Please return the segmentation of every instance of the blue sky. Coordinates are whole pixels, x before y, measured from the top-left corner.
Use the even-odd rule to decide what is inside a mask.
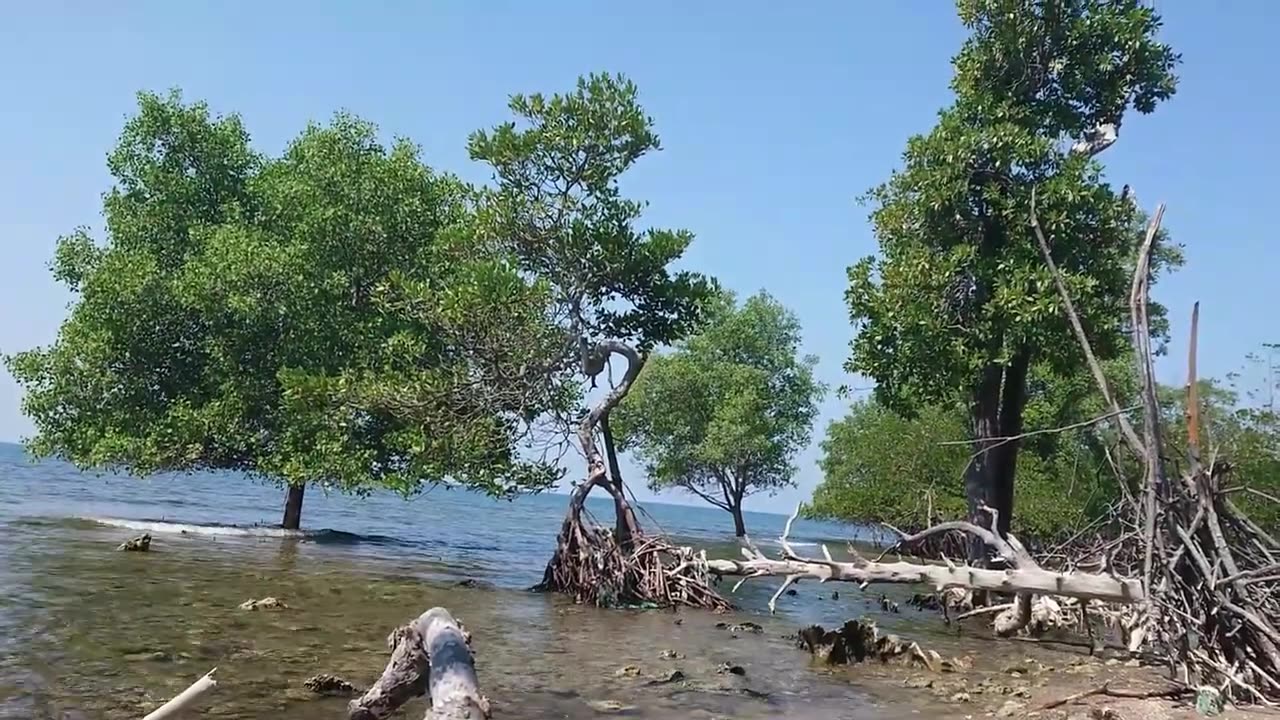
[[[626,183],[628,192],[650,201],[649,223],[690,229],[698,235],[685,266],[713,274],[742,294],[766,288],[798,313],[826,383],[867,386],[841,370],[851,332],[842,300],[846,265],[876,249],[859,195],[895,168],[908,135],[927,130],[948,98],[949,59],[964,37],[951,4],[942,0],[769,2],[481,2],[357,3],[232,2],[9,3],[0,22],[0,303],[0,352],[51,342],[70,298],[46,272],[57,236],[81,224],[100,228],[100,195],[110,185],[103,160],[141,88],[160,91],[176,86],[220,112],[240,112],[260,149],[275,153],[307,123],[346,108],[423,145],[428,163],[478,182],[486,176],[464,156],[469,131],[505,120],[509,93],[569,89],[579,74],[594,71],[626,72],[638,83],[665,150],[643,161]],[[1230,372],[1261,342],[1280,340],[1280,251],[1271,217],[1279,160],[1280,96],[1274,60],[1280,5],[1268,0],[1157,0],[1166,21],[1164,38],[1184,55],[1179,94],[1153,116],[1128,120],[1119,143],[1103,157],[1114,182],[1131,184],[1144,206],[1167,201],[1166,227],[1186,246],[1188,264],[1155,291],[1174,313],[1174,344],[1159,370],[1165,380],[1178,381],[1191,302],[1202,300],[1201,368],[1206,375]],[[0,375],[0,440],[16,440],[30,431],[11,377]],[[752,503],[758,509],[789,509],[819,481],[814,448],[800,458],[799,490]],[[833,396],[825,405],[815,438],[844,405]]]

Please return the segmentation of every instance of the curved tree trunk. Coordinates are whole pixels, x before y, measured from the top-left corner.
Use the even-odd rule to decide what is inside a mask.
[[[578,426],[578,437],[587,465],[587,478],[574,488],[557,541],[556,549],[545,569],[542,582],[534,589],[567,593],[578,601],[603,606],[666,606],[678,604],[721,610],[731,607],[713,588],[705,564],[688,550],[675,547],[659,537],[648,537],[643,534],[619,473],[611,434],[605,434],[607,458],[596,443],[596,428],[606,429],[608,413],[625,397],[647,357],[626,343],[606,340],[595,347],[598,354],[620,354],[629,361],[623,380],[590,410]],[[585,500],[598,485],[613,498],[616,517],[612,532],[584,520]]]
[[[282,522],[282,527],[287,530],[298,530],[300,526],[301,515],[305,489],[305,484],[288,485],[288,487]]]

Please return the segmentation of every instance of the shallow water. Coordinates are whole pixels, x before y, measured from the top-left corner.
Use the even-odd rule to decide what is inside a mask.
[[[136,720],[215,665],[220,685],[202,702],[202,716],[292,720],[344,716],[345,700],[313,697],[301,683],[315,673],[332,673],[364,685],[376,678],[388,657],[384,639],[390,631],[432,605],[448,606],[473,633],[481,681],[498,718],[590,718],[621,714],[639,718],[891,718],[921,716],[883,686],[860,686],[856,673],[819,671],[784,636],[808,621],[832,623],[876,609],[875,601],[849,588],[835,601],[829,586],[801,585],[797,595],[781,598],[777,617],[761,613],[776,584],[751,581],[733,598],[766,632],[735,637],[715,624],[735,618],[702,613],[600,611],[521,590],[537,580],[551,549],[565,498],[551,496],[500,504],[459,493],[435,493],[414,501],[309,497],[304,519],[314,530],[298,538],[249,524],[275,513],[276,492],[230,476],[147,481],[86,477],[59,463],[31,465],[12,448],[0,448],[0,481],[9,499],[0,516],[0,718]],[[720,556],[734,551],[716,511],[653,505],[649,521]],[[906,610],[880,619],[919,637],[941,630],[935,619]],[[855,533],[855,529],[809,523],[796,526],[800,540],[822,540]],[[156,537],[150,553],[115,553],[115,544],[145,528]],[[283,611],[241,611],[241,601],[276,596],[291,606]],[[784,517],[761,515],[749,518],[761,537],[778,534]],[[745,678],[715,672],[725,661],[743,666]],[[688,678],[683,683],[649,684],[677,669]],[[474,577],[485,587],[471,589],[452,583]],[[642,676],[618,675],[624,666],[637,666]],[[664,650],[675,650],[683,659],[663,660]],[[893,588],[899,600],[911,589]]]

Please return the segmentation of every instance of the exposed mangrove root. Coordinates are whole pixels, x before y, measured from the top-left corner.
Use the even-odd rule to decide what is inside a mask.
[[[964,663],[956,660],[947,660],[933,650],[925,650],[917,643],[905,640],[896,635],[880,633],[874,622],[864,619],[846,621],[840,629],[828,630],[819,625],[812,625],[800,631],[797,637],[797,645],[806,650],[827,665],[838,665],[859,663],[872,659],[887,663],[896,663],[921,666],[933,672],[954,671],[963,667]]]
[[[408,625],[395,629],[388,638],[387,643],[392,655],[381,676],[368,691],[348,704],[348,720],[382,720],[390,716],[401,706],[410,700],[425,694],[429,696],[431,707],[425,715],[425,720],[487,720],[490,716],[488,700],[480,693],[467,635],[460,625],[445,608],[435,607],[424,613]]]
[[[587,461],[588,477],[574,489],[557,541],[557,547],[536,590],[559,592],[572,596],[576,601],[604,607],[634,606],[651,607],[687,606],[716,610],[729,609],[732,605],[716,592],[703,554],[675,546],[662,537],[646,535],[641,528],[620,477],[610,476],[596,441],[596,431],[629,390],[644,363],[646,357],[625,343],[609,340],[596,345],[592,358],[617,354],[627,358],[628,368],[621,382],[581,419],[577,436]],[[584,506],[588,495],[600,487],[613,498],[616,522],[612,529],[593,523]]]
[[[160,707],[145,716],[142,720],[163,720],[176,716],[182,711],[192,705],[198,697],[208,690],[216,686],[218,682],[212,677],[218,668],[215,667],[178,695],[173,698]]]
[[[122,551],[145,552],[149,551],[152,538],[148,533],[125,541],[116,548],[117,551]]]

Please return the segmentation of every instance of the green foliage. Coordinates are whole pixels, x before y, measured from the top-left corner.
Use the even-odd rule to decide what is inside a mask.
[[[904,529],[927,527],[932,519],[926,515],[931,507],[935,517],[955,519],[965,515],[965,497],[961,475],[970,452],[964,445],[940,445],[964,437],[965,422],[962,411],[927,405],[910,420],[871,400],[853,402],[847,414],[828,425],[819,462],[823,477],[805,511],[812,516],[868,523],[889,523]]]
[[[553,300],[553,317],[568,330],[572,338],[622,340],[646,349],[676,341],[696,326],[701,305],[713,285],[700,275],[670,270],[693,239],[687,230],[636,230],[644,205],[621,196],[618,179],[643,156],[660,148],[659,140],[639,103],[636,85],[620,76],[592,75],[580,78],[573,92],[545,97],[540,94],[512,96],[509,107],[517,119],[470,136],[470,156],[492,166],[497,187],[486,190],[481,199],[481,226],[484,237],[512,250],[522,270],[546,282]]]
[[[966,515],[966,496],[962,477],[973,451],[963,440],[969,435],[965,409],[959,405],[925,405],[908,418],[872,400],[854,403],[846,416],[829,424],[819,464],[824,476],[807,511],[811,515],[872,524],[886,522],[901,528],[919,530],[938,520],[959,519]],[[1116,446],[1115,430],[1095,425],[1065,431],[1036,434],[1022,441],[1014,505],[1017,509],[1016,533],[1026,542],[1049,541],[1102,516],[1121,493],[1106,454]],[[1031,367],[1025,416],[1030,430],[1065,428],[1103,415],[1108,411],[1090,377],[1080,373],[1066,377],[1055,375],[1046,363]],[[1130,397],[1137,382],[1126,359],[1108,363],[1105,369],[1114,392],[1121,398]]]
[[[10,356],[7,364],[26,391],[24,409],[38,428],[30,446],[39,455],[57,455],[83,466],[121,467],[142,474],[164,470],[233,469],[288,484],[317,483],[357,492],[384,485],[409,493],[425,482],[456,481],[494,494],[550,486],[558,475],[552,467],[520,460],[517,449],[531,419],[565,400],[541,375],[492,392],[496,380],[527,379],[526,355],[563,339],[544,323],[550,288],[522,277],[515,258],[478,245],[466,186],[423,165],[410,142],[383,147],[372,125],[346,114],[306,129],[278,159],[254,153],[238,117],[213,118],[203,104],[184,104],[176,92],[165,98],[143,93],[108,163],[117,185],[105,198],[107,236],[99,245],[82,230],[59,242],[53,273],[79,296],[54,345]]]
[[[613,414],[613,426],[621,448],[633,450],[645,465],[651,489],[682,488],[725,510],[739,509],[743,496],[793,485],[795,454],[807,445],[824,387],[814,378],[815,356],[799,356],[801,329],[796,316],[763,291],[738,306],[727,292],[710,305],[708,321],[698,334],[679,344],[674,352],[650,359],[627,397]]]
[[[957,7],[972,35],[954,61],[956,98],[930,133],[909,139],[902,169],[871,193],[872,219],[882,253],[851,266],[847,303],[858,331],[847,368],[875,379],[880,400],[905,413],[973,391],[984,368],[1005,366],[1020,351],[1031,351],[1063,376],[1074,372],[1082,361],[1028,223],[1034,191],[1039,219],[1052,238],[1053,253],[1100,356],[1115,357],[1124,349],[1122,321],[1141,214],[1103,181],[1100,165],[1087,154],[1070,152],[1068,144],[1104,122],[1119,126],[1129,107],[1145,113],[1174,92],[1176,55],[1154,39],[1159,17],[1136,0],[1063,0],[1047,3],[1024,0],[961,0]],[[1178,257],[1166,253],[1154,266],[1155,273]]]

